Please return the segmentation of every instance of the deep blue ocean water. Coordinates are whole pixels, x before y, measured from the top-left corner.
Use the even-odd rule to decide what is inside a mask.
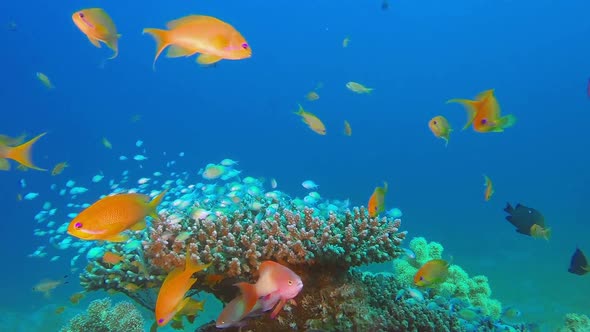
[[[558,323],[566,312],[589,313],[590,276],[582,277],[567,273],[568,262],[576,246],[590,254],[590,137],[590,100],[586,89],[590,72],[590,1],[391,0],[389,10],[381,11],[379,1],[161,1],[106,2],[46,3],[26,1],[0,2],[0,39],[4,51],[0,53],[0,133],[9,135],[49,133],[36,144],[33,155],[37,165],[47,169],[64,160],[71,165],[59,178],[87,180],[99,171],[116,174],[128,168],[117,156],[135,154],[135,141],[141,138],[163,170],[168,156],[184,152],[176,167],[196,173],[202,166],[228,157],[239,161],[240,169],[250,175],[278,179],[282,191],[301,196],[307,192],[299,184],[308,178],[318,182],[323,197],[350,199],[354,205],[365,205],[375,186],[389,182],[387,206],[402,208],[404,231],[443,243],[448,253],[471,274],[488,275],[495,297],[507,305],[517,305],[529,319],[549,324]],[[69,274],[69,252],[54,252],[64,257],[56,262],[27,256],[47,238],[34,237],[34,217],[55,179],[43,172],[0,172],[1,250],[2,262],[0,308],[8,312],[30,312],[79,290],[74,278],[49,301],[30,289],[39,280]],[[234,25],[253,48],[253,58],[239,61],[223,61],[211,69],[198,66],[193,58],[159,59],[153,72],[154,40],[140,32],[146,27],[164,28],[167,21],[195,13],[215,16]],[[468,98],[493,87],[503,112],[518,117],[516,125],[502,133],[483,134],[461,129],[467,116],[461,106],[444,104],[449,98]],[[100,5],[111,15],[121,35],[119,57],[101,65],[112,51],[93,47],[70,19],[73,11]],[[541,211],[554,232],[550,242],[521,236],[503,219],[505,202],[525,204]],[[447,149],[428,129],[428,119],[440,114],[447,117],[454,129]],[[315,135],[294,113],[299,103],[319,116],[327,126],[327,136]],[[344,88],[347,81],[357,81],[376,89],[371,95],[356,95]],[[490,202],[483,202],[483,173],[491,177],[497,191]],[[37,71],[46,73],[57,88],[49,91],[34,77]],[[303,97],[321,81],[320,100],[310,103]],[[16,202],[16,193],[41,192],[37,200]],[[352,138],[342,135],[344,118],[353,126]],[[102,147],[102,136],[113,142],[113,151]],[[341,47],[346,35],[352,39],[348,48]],[[136,124],[129,120],[135,113],[143,116]],[[11,21],[17,24],[16,32],[6,28]],[[23,177],[29,185],[23,191],[19,182]],[[106,192],[91,192],[94,198]]]

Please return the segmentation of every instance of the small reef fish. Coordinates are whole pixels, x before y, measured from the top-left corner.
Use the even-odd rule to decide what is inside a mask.
[[[252,311],[260,297],[275,298],[278,302],[270,316],[272,318],[276,317],[287,301],[297,296],[303,287],[303,283],[300,277],[290,269],[278,263],[271,261],[263,261],[259,268],[259,279],[255,284],[251,284],[244,282],[237,283],[236,286],[240,288],[244,301],[244,312],[248,313]]]
[[[319,99],[320,98],[318,93],[314,91],[310,91],[306,96],[306,99],[309,101],[315,101]]]
[[[346,136],[351,136],[352,134],[352,129],[350,124],[346,119],[344,122],[344,132]]]
[[[458,311],[458,316],[467,321],[477,321],[482,318],[481,317],[480,313],[476,310],[471,308],[462,308],[462,309]]]
[[[343,49],[348,47],[351,40],[349,36],[347,36],[343,39],[342,44]]]
[[[212,264],[194,264],[191,260],[191,254],[187,250],[184,268],[177,268],[169,273],[163,283],[159,291],[156,303],[155,313],[157,326],[164,326],[191,301],[191,297],[185,298],[185,296],[197,279],[192,277],[193,274],[208,268]]]
[[[61,306],[57,308],[56,307],[55,314],[59,314],[58,315],[64,312],[66,308],[65,306]]]
[[[224,159],[220,162],[221,165],[229,167],[232,166],[238,165],[238,162],[228,158]]]
[[[513,321],[518,319],[522,316],[522,312],[516,308],[512,306],[508,306],[503,310],[502,315],[502,319],[510,321]]]
[[[251,311],[246,311],[246,304],[242,295],[239,295],[226,305],[216,320],[216,328],[223,329],[233,327],[243,327],[245,324],[244,319],[250,317],[262,314],[267,311],[271,310],[278,300],[274,296],[260,297]]]
[[[313,181],[311,180],[307,180],[302,182],[302,185],[304,188],[309,190],[316,189],[320,186]]]
[[[315,115],[309,112],[305,111],[301,105],[299,105],[299,109],[297,112],[293,112],[301,117],[303,122],[307,124],[309,128],[313,130],[315,132],[320,135],[326,135],[326,130],[325,126],[321,120]]]
[[[83,293],[76,293],[72,295],[69,300],[70,300],[71,303],[75,305],[79,303],[85,296],[85,294]]]
[[[112,149],[112,145],[110,141],[105,137],[104,138],[103,136],[102,141],[103,146],[104,146],[108,149]]]
[[[209,180],[213,180],[218,178],[222,176],[226,171],[225,167],[221,165],[209,164],[208,164],[202,174],[202,177]]]
[[[444,116],[439,115],[434,117],[430,120],[428,124],[430,129],[436,138],[440,138],[445,140],[445,146],[448,146],[450,136],[452,129],[447,120]]]
[[[24,167],[42,171],[47,170],[38,167],[33,164],[31,160],[31,149],[34,143],[47,133],[43,133],[22,144],[17,146],[8,146],[0,144],[0,160],[5,159],[9,159],[13,160],[17,162]],[[8,167],[9,170],[10,166],[6,166],[6,162],[2,162],[4,168]]]
[[[434,259],[425,263],[417,272],[414,277],[414,285],[421,287],[430,287],[434,286],[443,282],[448,278],[449,274],[449,269],[450,263],[444,260],[440,259]]]
[[[77,215],[70,223],[67,229],[67,233],[75,237],[85,240],[101,240],[115,242],[123,242],[127,241],[129,237],[121,233],[127,230],[132,230],[137,231],[145,229],[146,225],[145,218],[149,216],[155,219],[159,219],[156,209],[163,199],[167,191],[165,190],[149,202],[149,196],[135,193],[127,194],[121,194],[104,197],[87,208]]]
[[[187,57],[198,53],[197,62],[202,65],[211,65],[223,59],[232,60],[239,60],[251,57],[252,53],[250,46],[245,39],[233,26],[214,17],[199,15],[190,15],[167,23],[168,30],[149,28],[144,29],[143,32],[152,35],[157,44],[156,54],[153,63],[154,69],[156,61],[162,52],[166,47],[170,46],[166,55],[168,57]]]
[[[552,232],[551,233],[551,228],[546,228],[542,226],[535,224],[534,223],[531,227],[530,232],[531,237],[535,238],[536,239],[542,239],[549,240],[551,236]]]
[[[131,117],[130,122],[135,123],[141,120],[142,116],[141,114],[136,114]]]
[[[493,186],[493,184],[491,180],[488,176],[484,175],[484,185],[485,189],[484,194],[484,199],[485,201],[489,201],[494,193],[495,193]]]
[[[501,132],[515,124],[517,118],[512,115],[509,115],[502,117],[499,105],[494,95],[494,89],[490,89],[482,92],[476,96],[476,100],[460,99],[451,99],[446,102],[449,103],[460,103],[465,107],[468,117],[467,122],[463,129],[464,130],[472,124],[474,130],[481,133],[494,132]]]
[[[50,89],[54,89],[55,87],[50,80],[47,75],[41,72],[36,72],[36,76],[39,81],[47,88]]]
[[[590,266],[586,257],[584,253],[577,247],[574,253],[571,258],[570,265],[567,272],[578,275],[584,275],[590,272]]]
[[[62,163],[58,163],[53,169],[51,173],[52,176],[55,176],[61,174],[66,167],[68,167],[70,166],[66,163],[68,162],[60,162]]]
[[[182,232],[177,235],[174,241],[177,242],[183,242],[187,240],[192,234],[192,232],[190,232],[184,231],[186,232]]]
[[[102,261],[107,264],[115,265],[119,263],[123,260],[123,257],[120,255],[116,254],[112,252],[105,252],[102,258]]]
[[[225,276],[220,274],[210,274],[205,277],[204,284],[213,289],[213,288],[223,280],[225,279]]]
[[[370,93],[375,89],[371,88],[368,88],[361,84],[356,82],[351,81],[347,83],[346,82],[346,86],[349,90],[358,94],[366,94]]]
[[[109,15],[101,8],[89,8],[77,11],[72,15],[72,19],[76,26],[86,35],[89,40],[95,47],[100,48],[101,46],[100,42],[104,43],[115,53],[108,59],[113,59],[117,57],[118,53],[118,41],[121,35],[117,33],[117,30],[113,21]]]
[[[52,291],[59,286],[65,284],[69,283],[68,282],[67,280],[43,280],[37,284],[33,287],[33,291],[43,293],[44,297],[49,298],[51,294]],[[64,278],[64,279],[67,278],[67,274]]]
[[[385,196],[388,190],[388,185],[385,181],[383,187],[376,187],[368,202],[368,209],[370,217],[375,217],[384,211],[385,211]]]
[[[542,227],[543,229],[546,228],[544,217],[540,212],[535,209],[524,206],[525,205],[518,204],[513,208],[508,202],[504,210],[510,216],[506,216],[506,220],[510,222],[516,228],[516,232],[526,235],[531,236],[531,230],[534,224]]]

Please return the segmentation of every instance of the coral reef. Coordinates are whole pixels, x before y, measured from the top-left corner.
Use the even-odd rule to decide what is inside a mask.
[[[588,316],[581,314],[570,313],[565,315],[565,322],[564,326],[558,329],[557,332],[590,332],[590,319]]]
[[[497,300],[491,298],[491,289],[486,276],[475,276],[470,278],[467,272],[457,265],[452,265],[449,269],[449,276],[447,280],[434,289],[434,293],[447,298],[456,298],[465,300],[471,305],[482,309],[484,314],[496,319],[499,318],[502,312],[502,304]],[[394,270],[398,279],[404,285],[408,286],[413,284],[413,277],[420,266],[432,259],[438,259],[442,258],[444,248],[441,244],[434,242],[428,242],[422,237],[416,237],[411,240],[409,246],[411,250],[415,253],[415,260],[409,259],[400,259],[393,262]]]
[[[105,298],[106,299],[96,300],[90,303],[86,313],[78,315],[71,319],[67,326],[61,328],[60,332],[144,332],[144,322],[140,312],[136,309],[134,305],[128,302],[121,302],[111,307],[111,299]]]

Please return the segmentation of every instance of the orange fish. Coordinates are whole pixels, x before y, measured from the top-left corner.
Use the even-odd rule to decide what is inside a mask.
[[[73,304],[78,304],[80,300],[84,298],[85,297],[84,293],[74,293],[70,298],[70,302]]]
[[[446,102],[449,103],[460,103],[465,106],[468,114],[468,120],[463,129],[464,130],[472,124],[475,131],[483,133],[490,132],[502,132],[506,128],[513,126],[517,120],[513,115],[509,115],[502,117],[499,105],[494,95],[494,90],[490,89],[482,92],[476,96],[476,100],[458,99],[452,99]]]
[[[345,135],[347,136],[351,136],[352,134],[352,129],[350,123],[346,120],[344,121],[345,131]]]
[[[101,240],[115,242],[125,242],[129,237],[121,233],[127,230],[132,230],[137,231],[145,229],[146,225],[145,218],[149,216],[155,219],[159,219],[156,209],[162,200],[167,191],[165,190],[156,197],[150,202],[148,196],[134,193],[109,196],[103,198],[84,210],[70,222],[67,231],[72,236],[85,240]]]
[[[212,263],[202,265],[198,264],[194,264],[191,260],[191,255],[187,249],[185,265],[185,268],[176,268],[168,274],[161,287],[157,298],[155,311],[156,321],[159,326],[164,326],[191,301],[190,297],[185,298],[185,296],[197,279],[191,276],[195,273],[207,269]]]
[[[220,274],[210,274],[205,277],[204,284],[211,288],[212,289],[223,280],[225,279],[225,276]]]
[[[440,116],[436,116],[429,121],[429,127],[432,132],[437,138],[441,138],[445,140],[445,145],[447,147],[450,136],[452,129],[449,124],[447,119],[443,116],[439,115]]]
[[[105,253],[102,258],[102,261],[107,264],[111,264],[113,265],[117,264],[123,260],[123,257],[120,255],[110,252],[105,252]]]
[[[198,15],[190,15],[167,23],[168,30],[149,28],[144,29],[143,33],[151,34],[157,44],[156,56],[153,62],[154,69],[156,61],[164,49],[170,45],[166,57],[187,57],[200,52],[197,62],[203,65],[211,65],[223,59],[232,60],[239,60],[251,57],[252,51],[245,39],[233,26],[214,17]]]
[[[62,162],[58,164],[57,164],[53,169],[51,173],[52,176],[55,176],[61,174],[66,167],[68,167],[70,166],[66,163],[68,162]]]
[[[114,23],[109,15],[101,8],[90,8],[78,11],[73,14],[72,18],[75,24],[88,38],[93,45],[99,48],[101,47],[100,41],[101,42],[105,43],[114,53],[110,60],[118,56],[118,41],[121,36],[117,31]]]
[[[384,182],[384,187],[377,187],[374,191],[369,200],[368,205],[369,217],[375,217],[381,213],[385,210],[385,196],[388,190],[388,186],[387,182]]]
[[[0,144],[0,159],[10,159],[15,161],[19,163],[24,167],[42,171],[46,169],[42,169],[34,165],[31,160],[31,149],[34,143],[39,139],[47,133],[43,133],[20,145],[13,147]]]
[[[447,261],[440,259],[434,259],[425,263],[417,272],[414,277],[414,285],[422,287],[429,287],[444,282],[447,278],[449,274],[448,270],[450,265]]]
[[[484,176],[484,185],[486,188],[484,193],[484,197],[485,201],[489,201],[494,193],[495,193],[491,179],[485,175]]]

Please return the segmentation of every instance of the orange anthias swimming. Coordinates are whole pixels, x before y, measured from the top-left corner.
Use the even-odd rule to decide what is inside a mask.
[[[207,269],[212,263],[202,265],[194,264],[191,260],[191,254],[187,250],[185,264],[184,268],[177,268],[169,273],[163,283],[158,294],[155,311],[156,323],[160,326],[164,326],[191,301],[190,297],[184,297],[198,279],[191,277],[195,273]]]
[[[211,65],[223,59],[232,60],[239,60],[251,57],[252,51],[245,39],[233,26],[214,17],[198,15],[190,15],[167,23],[168,30],[149,28],[144,29],[143,32],[152,35],[157,44],[157,49],[155,58],[153,63],[155,68],[155,62],[166,47],[170,46],[166,55],[168,57],[185,57],[200,53],[197,62],[203,65]]]
[[[465,106],[468,116],[468,120],[463,130],[472,125],[475,131],[483,133],[490,132],[502,132],[506,128],[513,126],[517,119],[512,115],[502,116],[499,105],[494,95],[494,90],[490,89],[482,92],[476,96],[476,100],[460,99],[452,99],[446,102],[449,103],[460,103]]]
[[[77,27],[85,34],[93,45],[99,48],[101,47],[100,42],[104,43],[115,52],[110,59],[117,57],[118,53],[118,39],[122,36],[118,34],[114,23],[110,16],[101,8],[91,8],[78,11],[72,15],[72,19]]]
[[[388,185],[385,181],[383,187],[377,187],[374,191],[369,200],[368,205],[369,217],[375,217],[381,213],[385,210],[385,196],[388,190]]]
[[[71,235],[84,240],[101,240],[115,242],[123,242],[127,240],[128,236],[121,233],[127,230],[142,230],[146,227],[145,218],[148,216],[158,220],[157,208],[167,191],[163,191],[150,202],[148,196],[134,193],[130,194],[121,194],[104,197],[89,207],[84,210],[70,222],[67,232]]]
[[[5,159],[10,159],[15,161],[26,167],[37,170],[45,171],[45,169],[40,168],[34,165],[31,159],[31,149],[34,143],[39,139],[47,133],[43,133],[26,142],[17,146],[10,146],[0,143],[0,170],[10,170],[10,165]]]
[[[485,185],[484,197],[485,201],[489,201],[494,193],[495,193],[492,181],[491,180],[488,176],[484,175],[484,187]]]

